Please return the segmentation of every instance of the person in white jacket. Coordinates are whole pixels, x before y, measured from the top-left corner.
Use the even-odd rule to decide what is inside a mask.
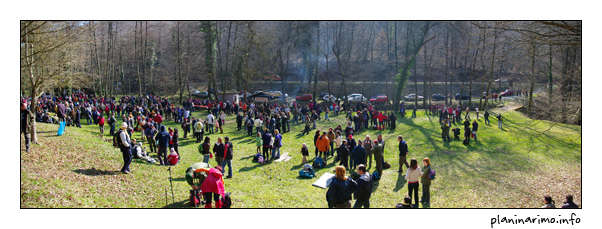
[[[412,158],[410,162],[410,167],[406,174],[405,178],[408,182],[408,195],[411,199],[413,195],[414,197],[416,206],[417,204],[418,206],[419,199],[418,195],[419,183],[419,179],[421,178],[422,174],[421,168],[418,165],[417,160],[416,158]],[[410,203],[411,205],[411,200]]]
[[[124,161],[124,165],[120,171],[128,175],[131,171],[129,167],[129,166],[132,160],[132,155],[130,149],[130,138],[126,131],[127,126],[129,125],[125,122],[123,122],[119,131],[118,131],[120,139],[121,143],[120,141],[119,147],[122,153]]]
[[[213,133],[214,131],[213,127],[214,125],[215,119],[214,121],[214,117],[211,113],[207,115],[206,120],[208,126],[209,132],[209,133]]]

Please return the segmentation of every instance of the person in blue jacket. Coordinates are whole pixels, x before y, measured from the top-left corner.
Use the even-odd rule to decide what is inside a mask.
[[[351,157],[353,158],[353,165],[350,165],[351,168],[349,169],[354,169],[358,166],[356,165],[365,164],[366,156],[367,154],[365,149],[362,145],[363,143],[362,141],[358,141],[358,145],[353,149],[351,153]]]
[[[160,132],[156,135],[154,139],[158,141],[158,159],[162,166],[163,165],[168,165],[167,160],[167,148],[169,147],[169,143],[170,137],[169,133],[165,130],[165,126],[161,125],[160,128]]]

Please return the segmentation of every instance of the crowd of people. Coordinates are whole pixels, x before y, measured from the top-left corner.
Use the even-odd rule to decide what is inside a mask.
[[[191,133],[205,164],[214,158],[217,166],[203,171],[213,175],[218,184],[228,166],[227,178],[231,178],[233,174],[232,161],[235,148],[228,136],[215,138],[215,144],[211,144],[211,134],[222,134],[228,116],[235,115],[236,131],[245,131],[247,136],[254,138],[257,148],[256,153],[262,157],[264,162],[280,159],[280,149],[285,145],[285,133],[291,132],[291,125],[304,125],[303,135],[309,134],[311,130],[316,130],[313,140],[314,158],[321,158],[327,164],[330,157],[335,165],[335,176],[327,193],[328,207],[351,207],[352,194],[357,199],[353,207],[370,208],[370,197],[374,175],[381,179],[385,165],[385,140],[380,133],[374,140],[368,135],[355,139],[361,132],[371,129],[375,130],[396,129],[397,116],[395,112],[382,111],[374,104],[358,103],[354,106],[335,103],[320,104],[315,102],[310,102],[306,105],[299,104],[295,101],[288,103],[250,103],[222,101],[218,102],[194,99],[187,100],[181,105],[172,104],[168,99],[150,95],[140,97],[126,96],[117,99],[113,97],[97,97],[83,93],[73,93],[73,95],[49,98],[41,97],[36,104],[28,104],[27,99],[21,102],[21,133],[27,133],[28,122],[35,118],[37,122],[57,123],[63,121],[66,125],[81,128],[81,119],[85,117],[87,125],[98,125],[100,134],[105,136],[104,125],[109,125],[109,135],[118,137],[118,146],[123,155],[124,164],[120,171],[127,174],[132,171],[129,167],[132,160],[132,150],[136,144],[131,135],[137,131],[141,132],[141,140],[148,141],[148,153],[156,153],[160,165],[172,165],[182,159],[178,149],[180,134],[179,128],[165,127],[164,122],[168,120],[180,124],[184,139]],[[418,203],[429,204],[430,200],[431,170],[431,159],[423,158],[423,167],[419,167],[417,158],[407,159],[409,152],[407,143],[400,134],[397,138],[399,152],[398,157],[399,173],[403,173],[403,164],[407,169],[405,177],[408,183],[408,193],[400,207],[417,207]],[[444,141],[451,141],[448,131],[452,130],[455,138],[459,139],[461,128],[451,128],[453,124],[462,124],[465,135],[464,141],[468,143],[472,137],[477,142],[479,111],[477,107],[474,111],[475,117],[471,125],[470,118],[471,110],[467,107],[463,117],[461,106],[455,107],[435,104],[426,109],[429,115],[438,115]],[[324,131],[317,129],[316,122],[321,120],[324,113],[324,121],[330,121],[329,113],[333,116],[346,115],[346,123]],[[308,163],[309,151],[308,144],[301,144],[302,165]],[[223,195],[223,180],[220,188],[210,188],[216,195]],[[352,171],[358,175],[355,180],[347,176],[347,171]],[[194,110],[207,110],[208,114],[193,115]],[[489,125],[489,112],[484,111],[485,125]],[[170,151],[176,154],[175,162],[167,158]],[[498,115],[498,126],[501,130],[503,117]],[[422,197],[418,198],[419,184],[422,183]],[[405,114],[404,104],[400,104],[401,115]],[[26,149],[29,153],[29,140],[26,134]],[[367,172],[373,167],[374,161],[375,175]],[[206,196],[206,202],[211,204],[211,196]],[[50,116],[50,112],[56,113],[56,117]],[[116,124],[121,127],[115,132]],[[546,199],[546,204],[553,202]]]

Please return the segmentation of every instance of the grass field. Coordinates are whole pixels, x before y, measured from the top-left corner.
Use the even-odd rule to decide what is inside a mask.
[[[356,135],[356,139],[382,134],[386,141],[385,160],[391,163],[392,167],[384,171],[383,179],[375,183],[371,200],[371,208],[390,208],[402,201],[407,192],[407,183],[402,174],[397,173],[398,148],[397,135],[403,135],[409,146],[409,158],[421,159],[427,156],[432,159],[432,168],[438,172],[431,189],[431,208],[540,208],[543,204],[543,195],[551,195],[559,205],[567,194],[574,194],[576,204],[581,205],[581,126],[557,124],[546,121],[532,120],[518,112],[504,108],[493,111],[504,113],[504,130],[498,130],[496,118],[491,118],[491,126],[484,125],[483,117],[479,119],[478,141],[466,146],[460,141],[442,143],[438,118],[419,111],[417,118],[399,118],[396,130],[364,131]],[[98,126],[83,125],[81,129],[69,127],[63,136],[56,136],[58,125],[38,124],[39,145],[33,145],[31,153],[27,154],[21,137],[21,208],[173,208],[188,208],[188,187],[184,177],[188,165],[201,161],[202,156],[197,151],[198,146],[190,136],[180,141],[181,163],[172,167],[174,202],[172,198],[167,167],[149,164],[136,158],[130,166],[133,172],[128,175],[119,173],[123,160],[120,151],[107,142],[109,130],[105,128],[105,136],[99,136]],[[294,157],[286,162],[272,162],[262,165],[252,162],[252,155],[256,153],[254,138],[246,137],[245,131],[236,131],[235,116],[228,116],[223,134],[209,134],[212,144],[219,137],[229,136],[234,145],[233,178],[225,180],[226,190],[232,194],[234,208],[326,208],[325,190],[310,185],[318,178],[304,179],[297,177],[301,166],[300,143],[307,143],[313,158],[313,134],[301,136],[303,125],[291,125],[293,131],[283,134],[284,139],[281,153],[287,152]],[[323,130],[345,123],[343,115],[318,122],[318,129]],[[318,176],[334,170],[333,161],[330,157],[328,167],[317,171]],[[194,112],[192,116],[205,118],[207,112]],[[178,124],[167,120],[167,126],[180,128]],[[135,132],[134,137],[140,140],[140,132]],[[212,158],[211,165],[216,165]]]

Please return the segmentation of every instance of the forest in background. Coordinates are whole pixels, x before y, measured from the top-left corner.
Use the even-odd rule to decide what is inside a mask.
[[[477,97],[474,93],[496,93],[503,87],[527,91],[529,96],[523,112],[542,118],[562,122],[581,123],[581,21],[21,21],[21,94],[36,99],[42,92],[62,88],[86,89],[100,96],[159,94],[172,95],[180,102],[191,97],[191,89],[211,90],[214,94],[220,90],[253,91],[266,89],[279,90],[292,96],[309,93],[315,97],[324,91],[338,97],[358,92],[368,97],[381,93],[386,94],[396,104],[407,94],[414,93],[428,97],[435,93],[446,95],[461,93]],[[266,77],[280,76],[282,81],[265,81]],[[478,107],[487,107],[487,99],[479,99]],[[497,79],[509,80],[507,84],[495,83]],[[450,104],[454,96],[449,96],[443,103]],[[429,100],[413,102],[427,104]]]

